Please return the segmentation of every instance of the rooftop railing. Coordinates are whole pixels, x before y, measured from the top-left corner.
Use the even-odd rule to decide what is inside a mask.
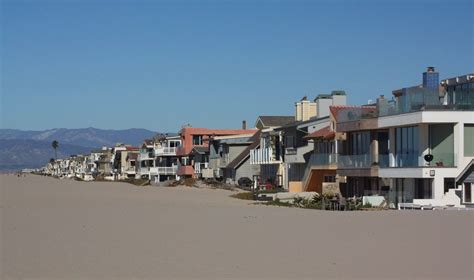
[[[339,109],[337,117],[338,122],[347,122],[386,116],[422,111],[470,111],[474,110],[474,89],[468,89],[456,92],[456,94],[447,94],[443,96],[436,90],[421,88],[408,88],[406,92],[397,96],[395,100],[383,101],[378,102],[376,106],[351,107]]]

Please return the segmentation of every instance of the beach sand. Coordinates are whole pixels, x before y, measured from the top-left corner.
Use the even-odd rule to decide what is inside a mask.
[[[270,279],[474,279],[474,211],[389,211],[367,212],[333,212],[258,205],[228,197],[233,192],[222,190],[200,189],[186,187],[138,187],[124,183],[81,182],[31,175],[20,178],[10,175],[0,175],[1,249],[3,279]]]

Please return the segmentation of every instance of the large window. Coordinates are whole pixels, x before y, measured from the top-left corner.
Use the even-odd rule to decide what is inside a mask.
[[[432,199],[432,179],[416,179],[415,184],[415,199]]]
[[[464,127],[464,155],[467,156],[474,157],[474,124],[465,124]]]
[[[202,145],[203,143],[202,135],[193,135],[192,141],[193,139],[193,145]]]
[[[419,134],[417,126],[412,126],[410,127],[406,127],[396,128],[395,132],[396,136],[395,144],[396,154],[396,160],[397,166],[401,167],[408,166],[418,166],[418,156]]]
[[[370,152],[370,133],[371,132],[367,131],[365,132],[352,133],[350,140],[351,148],[351,154],[354,155],[358,155],[369,154]]]
[[[295,136],[286,136],[285,139],[285,144],[286,148],[295,148],[296,146],[295,140]]]

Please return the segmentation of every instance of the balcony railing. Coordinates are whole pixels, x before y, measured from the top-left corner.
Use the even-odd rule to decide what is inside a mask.
[[[196,174],[200,174],[202,173],[202,169],[208,169],[209,167],[209,163],[195,163],[194,167],[194,171]]]
[[[432,162],[428,162],[425,160],[423,155],[406,154],[398,155],[385,155],[383,162],[385,164],[381,164],[381,167],[385,168],[386,167],[452,167],[456,166],[456,162],[457,156],[455,153],[434,153]]]
[[[254,149],[250,151],[250,164],[271,164],[280,163],[282,162],[281,158],[277,158],[275,155],[274,150],[271,148],[265,148],[261,149]]]
[[[171,166],[169,167],[151,167],[150,169],[150,173],[154,175],[173,175],[177,173],[178,167],[176,166]]]
[[[338,163],[338,154],[319,154],[313,153],[310,158],[309,163],[309,165],[314,166],[320,166],[329,165],[333,165]]]
[[[140,160],[147,160],[154,159],[154,152],[140,152],[139,154]]]
[[[176,155],[177,148],[175,147],[163,147],[155,149],[155,155],[158,156],[164,156],[168,155],[172,156]]]

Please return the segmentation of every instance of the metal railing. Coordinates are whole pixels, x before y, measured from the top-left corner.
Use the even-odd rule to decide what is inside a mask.
[[[155,155],[176,155],[177,148],[175,147],[163,147],[155,149]]]
[[[202,169],[208,169],[209,167],[209,163],[195,163],[194,168],[194,170],[196,174],[200,174],[202,173]]]
[[[274,155],[274,151],[273,148],[265,148],[261,149],[254,149],[250,150],[250,164],[266,164],[281,163],[282,161]]]

